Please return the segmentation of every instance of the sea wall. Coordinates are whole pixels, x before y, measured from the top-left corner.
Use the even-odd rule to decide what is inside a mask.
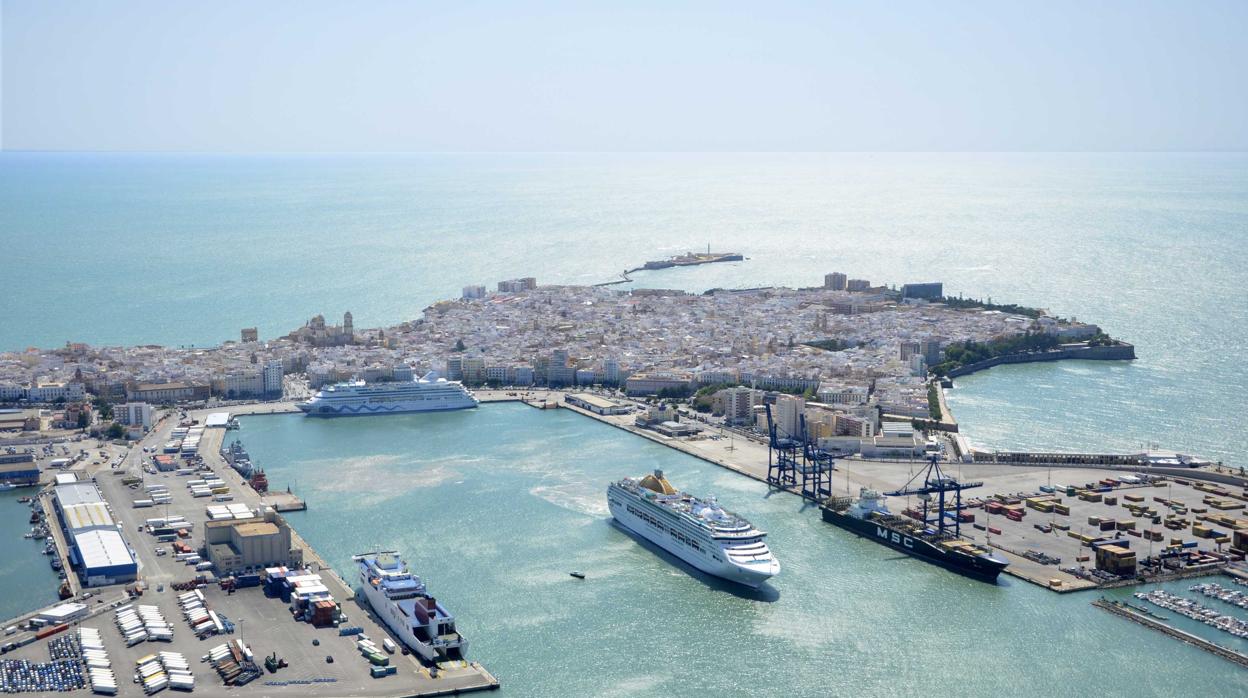
[[[1122,343],[1117,345],[1101,346],[1080,346],[1047,351],[1003,355],[959,367],[948,372],[947,377],[954,378],[967,375],[999,365],[1076,359],[1085,360],[1132,360],[1136,358],[1133,344]]]

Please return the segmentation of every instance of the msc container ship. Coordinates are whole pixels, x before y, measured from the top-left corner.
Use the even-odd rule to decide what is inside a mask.
[[[463,658],[469,642],[456,630],[454,617],[428,593],[420,578],[412,574],[398,552],[380,551],[354,555],[352,559],[358,563],[360,580],[365,597],[374,611],[406,646],[428,661],[458,660]]]
[[[626,478],[608,486],[609,510],[621,525],[652,542],[703,572],[755,589],[779,572],[780,566],[764,541],[766,534],[738,515],[721,508],[713,496],[703,500],[677,490],[666,480],[661,469],[640,479]]]
[[[876,491],[863,487],[857,499],[846,497],[831,497],[821,507],[823,520],[892,548],[973,578],[993,583],[1009,563],[988,550],[954,535],[940,532],[915,519],[892,514],[884,504],[884,497]]]
[[[479,403],[478,399],[458,381],[448,381],[431,372],[418,380],[368,383],[359,380],[339,383],[325,387],[305,402],[297,403],[297,407],[309,416],[345,416],[457,410],[475,408]]]

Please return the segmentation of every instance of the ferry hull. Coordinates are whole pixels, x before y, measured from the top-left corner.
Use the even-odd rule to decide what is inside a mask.
[[[891,548],[974,579],[995,584],[1001,572],[1008,566],[1006,562],[992,558],[951,553],[922,539],[913,537],[878,524],[822,507],[822,516],[824,521]]]
[[[405,623],[404,619],[394,606],[385,599],[383,594],[369,585],[366,581],[361,580],[361,590],[373,612],[406,647],[427,661],[434,662],[449,659],[460,659],[466,655],[468,642],[464,639],[446,654],[439,652],[437,648],[416,638],[412,628]]]
[[[751,588],[757,588],[778,572],[778,563],[764,569],[753,569],[728,562],[726,553],[718,548],[711,548],[703,542],[696,542],[673,526],[663,522],[656,514],[644,519],[639,505],[625,493],[614,490],[608,492],[609,509],[617,523],[638,536],[653,543],[693,567],[707,574]]]

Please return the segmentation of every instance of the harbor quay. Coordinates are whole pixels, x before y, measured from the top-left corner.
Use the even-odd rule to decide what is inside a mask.
[[[357,634],[340,635],[338,627],[351,627],[380,646],[391,635],[354,591],[297,533],[290,531],[291,556],[322,580],[343,614],[334,627],[318,627],[294,618],[288,604],[256,587],[235,589],[217,584],[214,575],[182,560],[152,533],[151,519],[181,517],[177,526],[193,532],[185,540],[202,550],[209,521],[206,509],[211,500],[194,496],[185,485],[190,476],[142,468],[143,448],[154,449],[167,441],[178,420],[164,420],[127,452],[118,468],[87,463],[70,470],[81,482],[94,484],[138,563],[138,580],[124,584],[81,586],[75,580],[71,602],[85,605],[64,630],[43,638],[24,628],[9,638],[17,646],[3,658],[48,662],[51,642],[83,627],[97,629],[118,680],[117,695],[144,695],[144,687],[130,681],[139,660],[160,652],[179,652],[190,662],[196,694],[214,695],[415,697],[459,694],[499,688],[499,682],[476,661],[451,661],[433,665],[423,663],[413,654],[395,652],[384,657],[395,673],[376,679],[371,672],[374,666],[356,647]],[[226,429],[207,429],[200,444],[203,465],[196,475],[214,474],[228,484],[230,503],[255,511],[273,510],[261,495],[247,485],[219,454]],[[259,668],[270,655],[283,664],[275,671],[265,671],[245,686],[228,686],[209,663],[201,661],[214,648],[236,639],[243,642]],[[168,642],[145,641],[129,645],[114,617],[117,610],[141,605],[154,607],[173,630]],[[189,588],[203,595],[203,605],[232,627],[232,632],[198,639],[178,600]],[[136,507],[135,501],[148,496],[149,487],[167,486],[169,501],[165,505]],[[238,414],[283,412],[271,405],[252,405],[238,408]],[[53,532],[60,529],[55,507],[47,504]],[[190,413],[187,417],[201,422],[206,413]]]
[[[972,518],[962,526],[962,538],[989,547],[1009,562],[1006,574],[1060,593],[1221,573],[1228,567],[1233,530],[1248,526],[1248,522],[1239,518],[1248,502],[1248,490],[1204,479],[1216,475],[1193,469],[1171,476],[1172,468],[1148,482],[1123,481],[1110,488],[1101,481],[1140,470],[1091,467],[1059,467],[978,462],[951,463],[946,467],[959,479],[984,483],[965,504]],[[761,482],[767,482],[769,456],[767,442],[696,422],[693,436],[670,435],[636,424],[636,413],[647,406],[616,396],[609,400],[632,408],[612,415],[584,407],[574,393],[559,391],[480,391],[481,401],[520,400],[535,407],[567,409]],[[862,487],[882,492],[901,489],[927,463],[921,458],[884,460],[854,457],[837,460],[831,488],[834,495],[855,496]],[[1099,570],[1095,545],[1108,539],[1139,561],[1139,573],[1123,576]],[[1188,564],[1145,570],[1142,563],[1178,549],[1194,560]],[[890,497],[893,512],[918,509],[918,499]],[[1112,491],[1088,493],[1088,488]],[[798,488],[784,488],[796,495]]]

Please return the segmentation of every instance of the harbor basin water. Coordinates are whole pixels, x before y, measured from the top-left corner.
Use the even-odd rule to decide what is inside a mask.
[[[354,579],[350,555],[370,548],[399,549],[453,613],[470,642],[470,657],[481,661],[502,681],[504,694],[522,696],[962,695],[995,697],[1024,683],[1036,695],[1242,695],[1248,685],[1239,667],[1091,607],[1092,594],[1059,595],[1005,576],[997,587],[972,581],[823,524],[816,508],[744,477],[567,411],[540,411],[516,404],[493,404],[465,412],[319,420],[294,415],[245,417],[239,436],[276,489],[288,486],[307,500],[310,510],[287,515],[296,528],[345,578]],[[700,575],[612,525],[604,492],[609,480],[648,472],[662,467],[675,485],[699,495],[712,494],[766,531],[783,571],[758,594],[733,588]],[[573,569],[587,573],[584,582],[568,575]]]

